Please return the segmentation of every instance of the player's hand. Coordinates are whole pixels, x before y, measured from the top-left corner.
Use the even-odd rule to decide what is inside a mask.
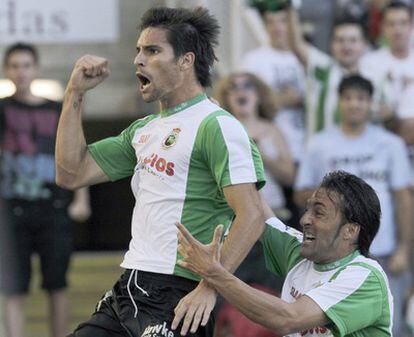
[[[80,202],[75,200],[69,205],[68,210],[68,214],[71,219],[77,222],[83,222],[87,220],[91,215],[91,208],[89,204],[84,202]]]
[[[202,280],[196,288],[181,299],[174,310],[175,316],[171,326],[174,331],[178,327],[181,321],[183,321],[182,327],[180,333],[182,336],[186,335],[188,331],[195,333],[200,325],[205,326],[208,322],[211,313],[215,306],[217,294],[215,290]]]
[[[81,93],[85,93],[87,91],[95,87],[106,79],[110,74],[108,67],[108,61],[104,58],[96,56],[90,55],[84,55],[76,62],[69,81],[68,86],[72,89]]]
[[[177,222],[176,225],[178,229],[178,239],[179,243],[178,247],[178,251],[184,259],[177,262],[179,265],[196,273],[205,279],[210,274],[215,267],[220,264],[220,259],[221,239],[223,232],[223,225],[218,225],[215,230],[213,239],[211,243],[206,245],[203,244],[193,237],[189,231],[181,223]]]
[[[201,275],[203,277],[207,276],[215,267],[220,266],[220,250],[221,246],[220,242],[223,232],[223,225],[217,226],[214,235],[213,240],[209,245],[204,245],[194,238],[188,230],[180,223],[176,223],[178,230],[178,238],[179,242],[178,251],[182,255],[184,260],[179,260],[177,263],[181,266]],[[195,333],[200,325],[205,326],[215,305],[216,299],[216,291],[202,280],[194,290],[181,299],[175,309],[175,317],[172,324],[172,329],[176,329],[182,320],[181,335],[186,335],[190,328],[190,333]]]
[[[409,267],[409,254],[408,249],[403,247],[399,247],[390,258],[388,265],[389,270],[394,274],[398,274],[408,269]]]

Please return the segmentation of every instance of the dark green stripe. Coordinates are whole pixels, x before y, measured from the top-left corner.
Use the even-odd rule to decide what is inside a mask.
[[[315,68],[315,72],[314,74],[316,79],[321,82],[321,86],[322,86],[319,97],[317,113],[317,120],[316,131],[319,131],[323,129],[325,125],[325,107],[324,107],[326,99],[328,89],[328,85],[329,75],[331,69],[331,65],[327,68],[323,68],[317,67]]]

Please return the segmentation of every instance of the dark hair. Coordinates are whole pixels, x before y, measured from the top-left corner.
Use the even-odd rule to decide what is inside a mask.
[[[365,39],[367,38],[367,33],[366,29],[362,23],[356,19],[348,16],[349,17],[343,17],[338,19],[334,22],[332,30],[331,29],[332,35],[332,39],[337,28],[342,27],[340,26],[351,25],[356,26],[360,29],[362,37]]]
[[[388,11],[395,10],[401,10],[399,9],[406,10],[408,13],[411,20],[413,17],[412,7],[407,3],[399,0],[394,0],[385,5],[384,8],[382,10],[382,18],[383,20],[385,16]]]
[[[334,171],[325,175],[319,188],[323,188],[328,192],[335,192],[339,197],[339,207],[345,222],[354,223],[360,226],[360,230],[358,240],[358,247],[361,253],[365,256],[369,256],[369,248],[374,238],[378,231],[380,225],[381,211],[380,203],[377,195],[373,188],[362,179],[352,174],[342,171]]]
[[[3,66],[7,66],[11,54],[18,52],[26,52],[30,53],[33,57],[35,64],[39,64],[39,58],[38,53],[36,49],[33,45],[19,42],[9,46],[6,50],[4,55],[3,62]]]
[[[168,30],[167,39],[172,46],[176,57],[180,56],[188,52],[193,52],[195,55],[195,63],[194,65],[197,78],[201,85],[205,87],[211,86],[212,67],[214,62],[217,58],[214,51],[214,47],[218,45],[218,37],[220,28],[216,19],[210,14],[206,8],[198,7],[193,9],[177,8],[158,7],[150,9],[143,15],[139,29],[141,32],[148,27],[158,27]]]
[[[343,77],[341,81],[338,88],[338,92],[340,96],[345,92],[343,91],[350,89],[354,89],[366,92],[371,98],[373,95],[374,89],[372,83],[367,79],[359,75],[349,75],[351,76]]]

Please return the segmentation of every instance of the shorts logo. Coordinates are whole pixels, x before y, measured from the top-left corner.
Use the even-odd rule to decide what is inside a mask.
[[[175,337],[174,332],[167,327],[167,323],[165,321],[161,324],[159,324],[148,326],[146,328],[141,336],[142,337],[159,337],[163,336],[164,337]]]
[[[177,142],[179,134],[181,131],[181,129],[179,128],[174,128],[167,136],[163,141],[162,143],[162,147],[166,149],[167,149],[173,146]]]

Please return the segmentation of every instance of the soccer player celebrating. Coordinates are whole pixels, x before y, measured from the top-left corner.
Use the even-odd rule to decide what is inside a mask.
[[[285,225],[275,217],[269,218],[261,238],[268,268],[273,272],[285,278],[281,299],[252,288],[228,272],[220,263],[220,240],[222,228],[217,226],[212,244],[204,246],[194,238],[183,225],[177,224],[180,231],[179,238],[180,243],[179,250],[186,260],[178,262],[179,264],[197,273],[249,318],[281,335],[288,335],[292,337],[307,336],[374,336],[378,337],[391,336],[392,316],[392,298],[385,273],[377,262],[369,258],[369,248],[378,230],[380,221],[380,203],[374,190],[360,178],[342,171],[335,171],[326,175],[321,184],[308,201],[306,210],[301,219],[303,234]],[[266,216],[273,216],[269,207]]]
[[[118,136],[109,138],[87,146],[81,124],[82,99],[86,92],[101,83],[109,74],[107,61],[100,57],[87,55],[77,60],[67,87],[62,114],[59,123],[56,153],[57,161],[57,183],[69,189],[132,176],[131,186],[136,199],[132,222],[132,240],[121,266],[126,269],[111,291],[105,295],[91,319],[78,327],[72,336],[174,336],[176,327],[182,322],[180,332],[185,335],[189,329],[194,336],[212,336],[214,322],[209,318],[216,299],[216,291],[192,273],[176,264],[182,258],[177,252],[177,231],[174,221],[192,224],[188,229],[201,242],[211,241],[216,224],[234,221],[223,249],[222,263],[231,273],[238,266],[262,231],[264,219],[257,189],[264,184],[262,163],[256,147],[238,121],[209,100],[204,92],[204,87],[210,85],[212,65],[216,57],[213,48],[216,44],[219,28],[215,19],[204,8],[188,9],[154,8],[144,14],[140,27],[135,64],[141,94],[146,102],[160,101],[161,112],[136,121]],[[205,327],[198,329],[200,323]]]

